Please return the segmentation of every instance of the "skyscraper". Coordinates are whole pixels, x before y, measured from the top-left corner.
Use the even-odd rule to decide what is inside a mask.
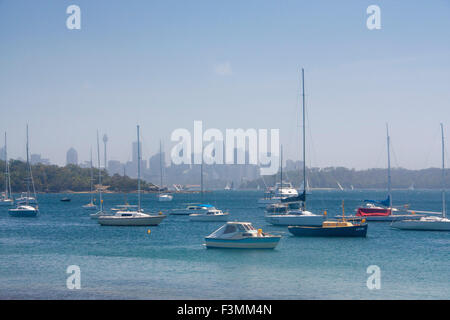
[[[66,165],[73,164],[77,165],[78,163],[78,156],[77,151],[73,148],[71,148],[67,151],[66,156]]]

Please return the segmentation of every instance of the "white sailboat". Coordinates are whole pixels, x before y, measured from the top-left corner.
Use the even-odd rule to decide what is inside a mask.
[[[90,215],[91,219],[97,219],[100,217],[104,215],[108,215],[104,210],[103,204],[102,193],[102,176],[101,172],[100,155],[99,138],[98,129],[97,132],[97,156],[98,160],[99,180],[99,185],[98,190],[100,207],[98,212],[91,214]]]
[[[9,170],[9,165],[7,153],[7,140],[6,131],[5,133],[5,145],[4,149],[5,165],[5,174],[4,172],[5,180],[5,189],[4,193],[1,194],[0,199],[0,206],[11,206],[14,204],[14,200],[12,197],[11,186]]]
[[[141,207],[141,189],[140,168],[141,162],[140,147],[139,138],[140,140],[139,124],[137,128],[138,161],[138,205],[137,210],[131,210],[119,211],[112,215],[103,215],[98,218],[98,222],[103,226],[146,226],[159,225],[163,220],[166,216],[161,213],[155,215],[144,213]]]
[[[395,221],[390,225],[394,228],[405,230],[412,230],[435,231],[450,231],[450,220],[446,216],[445,184],[445,155],[444,138],[443,125],[441,122],[442,148],[442,217],[434,216],[429,216],[423,217],[418,220],[405,220]]]
[[[163,164],[162,153],[162,149],[161,140],[160,143],[160,187],[159,189],[161,190],[163,187]],[[157,197],[158,197],[158,201],[163,202],[168,202],[173,200],[173,195],[166,193],[160,192]]]
[[[38,212],[39,212],[37,204],[37,199],[32,175],[31,166],[29,160],[29,149],[28,128],[27,124],[26,131],[27,140],[26,145],[26,152],[28,176],[26,180],[27,184],[27,190],[24,203],[18,203],[16,208],[9,209],[9,214],[14,217],[33,217],[37,216]],[[34,198],[30,196],[30,185],[32,186]],[[34,199],[35,206],[31,205],[33,204],[29,202],[29,199]]]
[[[93,189],[93,171],[92,154],[92,150],[91,148],[90,159],[90,202],[87,204],[82,206],[83,209],[90,210],[98,210],[97,204],[96,206],[94,202]]]
[[[295,226],[321,226],[325,218],[323,215],[318,215],[306,210],[306,188],[307,184],[305,155],[306,151],[305,114],[305,99],[304,76],[304,70],[302,67],[302,94],[303,116],[303,187],[303,193],[298,196],[280,200],[287,203],[292,202],[301,202],[302,204],[301,208],[287,211],[286,213],[266,213],[265,218],[267,222],[274,225]]]

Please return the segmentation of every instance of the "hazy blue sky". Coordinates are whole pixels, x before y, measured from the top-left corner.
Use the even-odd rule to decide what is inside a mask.
[[[169,134],[176,128],[193,129],[193,120],[203,120],[205,128],[279,128],[286,158],[299,159],[300,87],[299,68],[305,67],[308,114],[308,164],[315,166],[344,166],[352,168],[385,167],[385,123],[389,121],[394,152],[393,165],[414,169],[440,165],[439,123],[444,122],[450,140],[450,1],[276,1],[191,0],[187,1],[34,1],[0,0],[0,131],[8,131],[11,157],[25,157],[25,123],[30,123],[31,151],[64,165],[66,152],[71,146],[78,150],[80,160],[88,160],[90,146],[95,145],[96,128],[110,137],[108,159],[131,160],[131,143],[135,138],[135,124],[141,124],[144,158],[156,152],[161,138],[169,149]],[[81,30],[68,30],[66,9],[71,3],[81,7]],[[366,9],[371,3],[381,7],[381,30],[368,30]]]

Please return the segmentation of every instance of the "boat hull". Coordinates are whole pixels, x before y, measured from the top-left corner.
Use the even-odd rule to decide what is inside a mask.
[[[207,248],[215,248],[238,249],[274,249],[278,244],[282,236],[272,236],[270,237],[263,237],[259,238],[257,237],[253,237],[241,239],[223,239],[205,238],[205,244]]]
[[[14,201],[12,200],[0,200],[0,207],[9,206],[10,206],[14,205]]]
[[[323,221],[325,220],[324,216],[320,215],[316,215],[284,214],[274,214],[272,215],[266,215],[265,218],[267,222],[273,225],[282,226],[322,226]]]
[[[135,217],[131,218],[125,217],[101,216],[97,218],[98,222],[103,226],[155,226],[160,224],[166,216],[164,215],[154,215],[156,216],[142,217]]]
[[[36,217],[38,212],[37,210],[22,210],[10,209],[9,211],[9,215],[13,217]]]
[[[344,217],[348,220],[360,220],[364,219],[369,222],[391,222],[395,221],[408,219],[409,220],[418,220],[426,215],[415,215],[407,214],[403,215],[397,214],[390,214],[392,215],[384,216],[346,216]],[[335,218],[342,218],[342,216],[335,216]]]
[[[403,220],[401,221],[396,221],[392,223],[391,227],[398,229],[406,230],[427,231],[450,231],[450,222],[425,221],[415,220]]]
[[[355,226],[335,227],[315,227],[293,226],[288,227],[289,232],[295,236],[304,237],[366,237],[367,231],[367,224]]]
[[[191,221],[206,222],[224,222],[228,221],[228,214],[218,215],[195,214],[190,214],[189,216],[189,220]]]

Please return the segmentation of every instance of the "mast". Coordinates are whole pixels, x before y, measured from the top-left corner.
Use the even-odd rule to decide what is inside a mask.
[[[104,211],[103,210],[102,190],[102,177],[101,172],[100,155],[99,136],[98,129],[97,132],[97,147],[98,161],[99,179],[99,194],[100,208],[100,212]]]
[[[163,181],[163,175],[162,158],[162,148],[161,139],[160,141],[160,192],[162,191]]]
[[[139,134],[140,128],[138,124],[137,126],[137,139],[138,163],[138,212],[142,211],[141,210],[141,189],[140,172],[141,159],[140,150],[140,132]]]
[[[445,155],[444,136],[443,125],[441,122],[440,126],[441,126],[442,146],[442,214],[443,218],[446,218],[446,214],[445,197]]]
[[[283,185],[282,186],[283,180],[283,172],[282,168],[283,164],[283,147],[284,146],[280,145],[280,196],[282,195]]]
[[[28,168],[26,169],[29,169],[29,144],[28,127],[28,123],[26,126],[26,152],[27,166]],[[30,177],[27,177],[27,192],[26,201],[26,205],[29,205],[30,189]]]
[[[390,140],[388,124],[386,123],[387,142],[387,147],[388,165],[388,192],[389,204],[389,208],[392,208],[392,204],[391,187],[391,175],[390,156]]]
[[[200,169],[201,173],[201,182],[200,180],[201,184],[200,186],[201,190],[201,201],[203,204],[203,140],[202,143],[202,152],[201,165]]]
[[[306,140],[305,119],[305,88],[304,83],[305,85],[304,76],[304,68],[302,68],[302,99],[303,127],[303,178],[304,194],[306,195],[307,181],[306,174],[306,155],[305,157],[306,151]],[[305,210],[306,206],[306,196],[305,196],[302,206],[303,210]]]
[[[93,170],[92,153],[92,146],[90,149],[90,186],[91,200],[91,204],[93,204]]]
[[[8,164],[7,151],[7,140],[6,131],[5,134],[5,148],[4,152],[5,160],[5,199],[9,199],[9,190],[8,188],[10,184],[8,184],[9,176]]]

